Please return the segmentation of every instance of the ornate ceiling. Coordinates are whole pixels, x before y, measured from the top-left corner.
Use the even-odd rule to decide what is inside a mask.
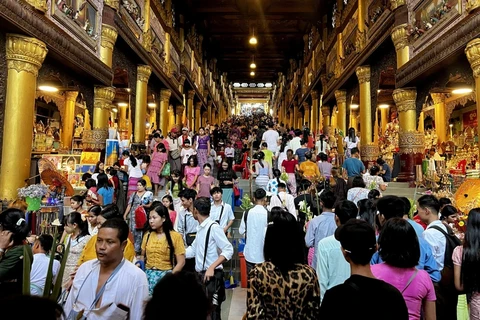
[[[303,37],[320,19],[320,0],[184,0],[188,11],[186,24],[195,24],[205,36],[204,45],[209,55],[217,59],[219,69],[228,73],[228,79],[232,82],[274,82],[278,77],[278,72],[286,72],[289,64],[289,59],[302,57],[303,47]],[[250,76],[250,64],[254,55],[257,66],[254,77]],[[253,29],[259,43],[255,46],[249,45],[249,39]]]

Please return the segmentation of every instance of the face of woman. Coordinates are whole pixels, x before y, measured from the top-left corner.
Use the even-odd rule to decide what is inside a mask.
[[[204,135],[205,133],[204,129],[200,129],[199,132],[200,135]]]
[[[137,183],[137,190],[138,192],[142,192],[145,191],[145,187],[140,183]]]
[[[166,208],[170,208],[168,207],[172,204],[171,203],[168,198],[164,198],[162,199],[162,203]]]
[[[452,214],[454,215],[449,215],[446,220],[447,220],[447,223],[455,223],[458,219],[458,215],[456,214]]]
[[[99,169],[103,171],[104,169],[104,163],[100,163],[99,165]]]
[[[100,228],[101,226],[106,220],[103,216],[100,215],[96,218],[97,224]]]
[[[75,224],[73,224],[67,223],[64,228],[66,233],[68,234],[72,234],[74,231],[77,225]]]
[[[189,165],[192,167],[195,167],[195,163],[194,159],[190,159],[189,161]]]
[[[155,211],[151,211],[149,217],[149,223],[151,227],[153,230],[157,230],[161,227],[162,227],[165,220],[165,218],[160,217],[158,213]]]
[[[174,181],[178,181],[179,177],[180,176],[173,175],[171,176]]]
[[[228,168],[228,163],[223,162],[222,164],[222,168],[223,170],[227,170]]]
[[[205,175],[210,175],[211,169],[208,167],[204,167],[204,171]]]
[[[97,216],[93,215],[89,215],[88,217],[87,215],[87,219],[91,226],[94,227],[97,225]]]

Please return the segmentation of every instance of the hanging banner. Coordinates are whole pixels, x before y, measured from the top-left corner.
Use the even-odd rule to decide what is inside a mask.
[[[474,110],[467,112],[463,113],[463,128],[465,129],[466,127],[477,128],[477,111],[475,110]]]

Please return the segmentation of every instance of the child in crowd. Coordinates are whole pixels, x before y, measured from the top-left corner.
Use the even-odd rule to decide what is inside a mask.
[[[198,178],[200,174],[200,168],[198,165],[198,161],[197,156],[193,155],[189,157],[188,162],[184,169],[184,181],[186,185],[187,188],[191,189],[195,189]]]
[[[269,164],[270,168],[273,168],[273,159],[274,155],[273,152],[267,149],[268,146],[266,142],[263,142],[261,145],[261,150],[264,154],[265,158],[264,156],[265,162],[267,162]]]
[[[176,212],[180,212],[181,208],[181,200],[179,196],[180,191],[184,190],[184,186],[180,178],[180,171],[176,170],[171,171],[170,181],[167,183],[166,188],[166,194],[171,196],[173,200],[174,208]]]
[[[280,179],[281,173],[281,171],[277,169],[274,169],[273,172],[273,179],[270,179],[267,185],[266,190],[266,191],[271,193],[272,196],[277,196],[278,192],[278,187],[279,183],[283,183],[287,186],[287,182],[283,180]]]
[[[184,142],[184,146],[181,151],[182,166],[181,170],[182,169],[181,173],[183,174],[185,166],[189,165],[188,164],[188,161],[191,156],[196,154],[196,150],[195,149],[191,147],[190,141],[189,139],[185,139]]]
[[[204,172],[200,177],[198,177],[196,189],[197,193],[197,197],[206,197],[210,198],[210,190],[214,187],[215,183],[215,180],[213,176],[211,176],[211,165],[207,163],[208,164],[205,164],[203,168]]]

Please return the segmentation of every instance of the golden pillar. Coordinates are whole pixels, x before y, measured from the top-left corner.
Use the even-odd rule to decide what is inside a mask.
[[[430,93],[434,103],[435,127],[438,138],[438,142],[439,146],[442,142],[448,141],[447,134],[447,121],[445,99],[445,95],[441,93]]]
[[[175,113],[173,109],[173,105],[171,108],[169,105],[168,114],[169,118],[168,125],[168,131],[170,131],[175,125]]]
[[[380,108],[381,116],[381,135],[385,134],[385,133],[389,119],[388,114],[389,116],[389,108]]]
[[[17,189],[24,186],[26,180],[30,175],[30,170],[32,143],[32,124],[34,123],[36,87],[37,76],[48,51],[45,43],[36,39],[14,34],[7,34],[6,43],[7,76],[6,87],[6,95],[4,121],[2,162],[0,174],[0,199],[11,200],[17,198]]]
[[[94,102],[93,125],[93,129],[108,129],[108,119],[111,106],[116,93],[115,88],[111,87],[94,87]]]
[[[195,91],[193,90],[189,90],[188,92],[187,109],[186,116],[188,124],[188,125],[192,131],[194,127],[194,106],[193,102],[195,94]]]
[[[296,127],[294,128],[297,129],[298,129],[298,125],[299,113],[299,108],[296,101],[295,101],[293,105],[293,121],[292,126]]]
[[[312,102],[311,119],[311,126],[312,130],[316,135],[319,129],[318,123],[319,123],[318,111],[319,105],[318,95],[318,91],[314,90],[311,93]]]
[[[422,163],[424,151],[424,134],[416,131],[416,123],[417,119],[416,114],[416,88],[406,88],[404,89],[395,89],[393,93],[393,98],[396,104],[399,115],[399,125],[400,127],[399,140],[401,171],[396,181],[404,182],[409,181],[414,181],[415,177],[415,166]]]
[[[480,114],[480,38],[476,38],[469,42],[466,47],[465,50],[466,55],[473,71],[473,75],[475,80],[475,84],[476,104],[477,114]],[[480,121],[478,121],[477,126],[477,133],[480,133]]]
[[[356,68],[356,73],[359,81],[360,87],[360,116],[361,130],[360,128],[361,135],[360,140],[362,145],[366,145],[372,143],[372,121],[371,112],[370,77],[370,66],[360,66]]]
[[[357,52],[359,52],[363,50],[366,44],[366,27],[365,22],[367,18],[367,13],[368,7],[366,1],[367,0],[358,0],[358,30],[357,28],[355,47]]]
[[[176,116],[175,123],[176,126],[180,126],[180,128],[183,127],[184,123],[184,117],[185,107],[182,105],[177,105],[175,109]]]
[[[212,117],[212,106],[213,102],[212,100],[208,100],[207,103],[207,112],[206,121],[210,124],[208,125],[213,125],[214,121]]]
[[[160,127],[157,125],[156,112],[156,106],[152,108],[150,107],[148,108],[149,114],[149,119],[148,123],[150,124],[150,128],[152,128],[156,129]]]
[[[337,128],[342,131],[343,135],[345,136],[347,131],[346,122],[346,90],[337,90],[334,92],[337,104],[337,111],[338,109],[337,118]]]
[[[150,0],[145,0],[143,8],[143,15],[144,19],[143,30],[142,41],[142,45],[145,49],[147,52],[151,52],[152,42],[152,32],[150,29],[150,13],[151,9]]]
[[[397,70],[409,61],[409,52],[407,28],[407,23],[396,26],[392,30],[391,37],[393,42],[396,49],[397,65]]]
[[[417,131],[422,132],[420,133],[424,133],[424,124],[425,118],[423,110],[422,112],[420,112],[419,118],[419,122],[417,127]]]
[[[201,126],[207,128],[208,116],[208,111],[204,111],[203,113],[202,111],[201,118]]]
[[[358,120],[357,122],[358,116],[358,109],[350,109],[350,116],[349,127],[354,128],[357,132],[358,130]],[[349,134],[347,133],[349,132],[345,132],[345,135]]]
[[[151,74],[151,67],[147,65],[138,65],[137,68],[136,96],[135,103],[135,114],[134,137],[134,142],[144,143],[145,139],[146,121],[147,99],[147,87],[149,78]]]
[[[337,106],[335,106],[332,111],[331,114],[330,127],[331,125],[332,130],[333,130],[337,129],[338,125],[338,110]],[[334,131],[331,132],[334,133]]]
[[[112,66],[113,49],[118,35],[117,30],[111,26],[106,24],[102,24],[100,47],[100,60],[105,64],[111,68]]]
[[[310,107],[307,102],[305,102],[303,103],[304,111],[304,117],[303,124],[306,125],[308,124],[308,127],[311,128],[312,128],[312,123],[310,118],[311,112]]]
[[[127,124],[127,107],[120,107],[120,106],[118,107],[119,113],[119,129],[126,130],[128,129]]]
[[[201,111],[202,101],[201,103],[200,101],[195,103],[195,132],[196,130],[197,132],[201,125]]]
[[[219,123],[220,123],[224,121],[224,105],[223,101],[219,101],[218,105],[217,116]]]
[[[323,106],[321,107],[322,117],[322,130],[323,134],[328,134],[330,123],[330,106]]]
[[[162,89],[160,93],[160,114],[159,118],[160,122],[159,126],[162,131],[163,135],[165,136],[168,131],[169,121],[169,114],[168,112],[169,102],[171,95],[171,90],[169,89]]]
[[[62,131],[61,140],[64,147],[71,148],[72,146],[73,133],[74,129],[75,113],[75,105],[78,94],[78,91],[65,91],[65,109],[64,116],[62,120]]]

